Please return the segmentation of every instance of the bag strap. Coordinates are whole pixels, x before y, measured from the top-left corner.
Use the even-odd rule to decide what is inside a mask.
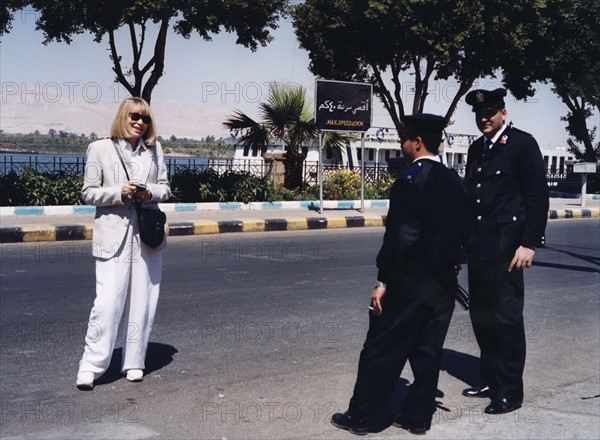
[[[116,142],[114,137],[110,137],[118,157],[122,165],[126,175],[128,181],[130,181],[131,180],[128,174],[127,169],[127,168],[122,157],[121,152]]]
[[[110,137],[118,157],[122,165],[126,175],[128,181],[130,181],[131,180],[128,173],[127,168],[122,157],[121,152],[116,142],[114,137]],[[132,201],[132,202],[135,208],[139,215],[139,211],[141,208],[141,201],[133,200]]]

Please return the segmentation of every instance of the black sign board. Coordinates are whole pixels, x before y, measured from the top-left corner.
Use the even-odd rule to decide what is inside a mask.
[[[372,106],[372,84],[323,80],[316,80],[315,103],[316,125],[320,130],[363,132],[367,131],[371,124]]]

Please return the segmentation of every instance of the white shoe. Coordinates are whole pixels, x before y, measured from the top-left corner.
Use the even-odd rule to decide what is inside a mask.
[[[79,390],[83,390],[88,391],[93,389],[94,385],[94,374],[91,372],[79,372],[77,378],[76,385]]]
[[[128,381],[135,382],[139,382],[143,380],[143,371],[140,369],[129,369],[131,370],[127,370],[126,378]]]

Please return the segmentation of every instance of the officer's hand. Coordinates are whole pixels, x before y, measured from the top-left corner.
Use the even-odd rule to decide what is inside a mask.
[[[385,296],[386,292],[386,287],[375,287],[372,292],[370,297],[371,301],[371,307],[376,316],[380,316],[382,312],[382,301]]]
[[[535,250],[520,245],[517,249],[508,269],[509,273],[514,267],[518,270],[531,267],[533,262],[533,259],[535,254]]]

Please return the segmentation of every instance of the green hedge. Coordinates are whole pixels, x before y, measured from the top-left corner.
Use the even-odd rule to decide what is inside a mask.
[[[170,181],[174,197],[172,202],[244,202],[317,200],[319,196],[319,187],[314,185],[292,190],[270,183],[266,179],[257,177],[246,171],[229,171],[221,175],[212,170],[198,171],[187,170],[175,174]],[[81,204],[80,193],[83,183],[83,174],[71,176],[59,174],[39,173],[28,167],[22,170],[21,174],[11,173],[0,178],[0,206],[40,206]],[[324,197],[328,200],[350,200],[360,198],[360,177],[354,171],[338,170],[328,174],[324,182]],[[365,184],[365,199],[387,199],[393,179],[387,178],[372,184]]]
[[[40,173],[29,167],[25,167],[20,174],[12,172],[7,175],[0,178],[0,206],[39,206],[62,205],[74,205],[82,203],[79,197],[83,182],[83,174],[71,175]]]

